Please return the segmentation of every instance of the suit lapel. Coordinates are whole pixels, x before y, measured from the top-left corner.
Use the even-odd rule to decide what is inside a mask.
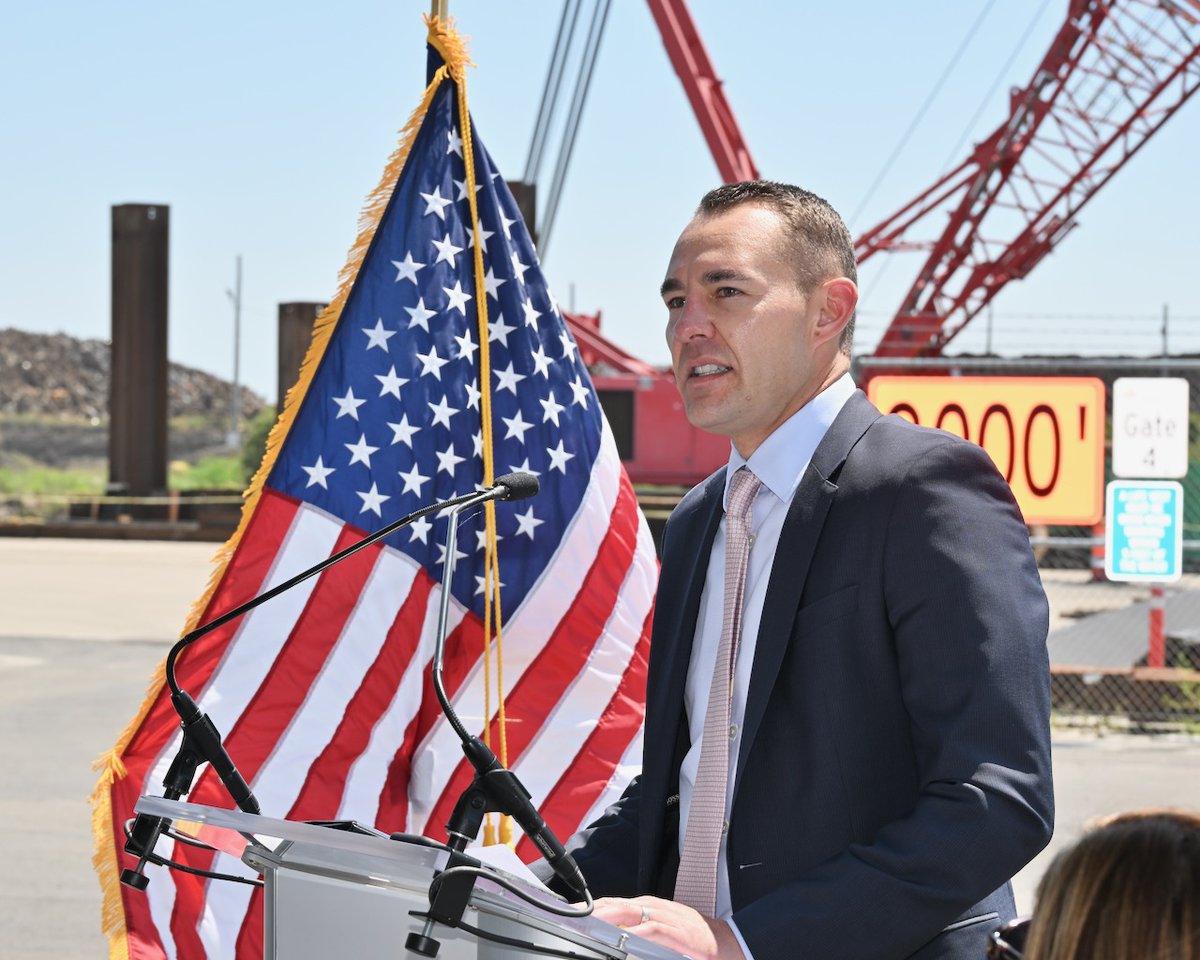
[[[790,640],[791,628],[825,519],[837,490],[836,478],[850,451],[881,413],[857,390],[845,404],[818,446],[789,506],[775,554],[761,617],[745,711],[738,763],[738,781],[735,785],[735,798],[742,771],[757,733]]]
[[[682,533],[682,542],[672,546],[670,561],[672,569],[663,571],[671,578],[662,582],[656,601],[650,675],[663,681],[648,688],[647,715],[654,718],[655,728],[647,738],[644,747],[644,770],[669,770],[674,766],[678,717],[683,715],[683,696],[695,632],[700,599],[706,575],[711,547],[721,518],[725,471],[721,470],[706,482],[701,497],[671,524]]]

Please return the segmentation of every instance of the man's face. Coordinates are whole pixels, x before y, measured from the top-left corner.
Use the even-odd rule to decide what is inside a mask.
[[[669,316],[666,332],[676,381],[690,422],[705,430],[730,437],[739,452],[747,458],[764,439],[827,384],[838,356],[835,332],[831,338],[820,322],[824,293],[821,286],[807,296],[797,287],[798,267],[785,239],[785,223],[772,209],[749,202],[717,214],[697,216],[682,233],[674,249],[662,289]]]

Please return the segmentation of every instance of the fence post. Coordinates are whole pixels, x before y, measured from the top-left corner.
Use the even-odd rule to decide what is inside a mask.
[[[1150,587],[1149,621],[1149,644],[1147,662],[1147,666],[1160,668],[1165,667],[1165,635],[1164,631],[1165,591],[1162,585],[1155,584]]]

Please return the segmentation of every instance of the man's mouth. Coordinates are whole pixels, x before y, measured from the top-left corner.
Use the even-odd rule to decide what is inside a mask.
[[[689,375],[690,378],[704,377],[729,372],[732,368],[725,366],[712,363],[707,363],[696,366],[692,369]]]

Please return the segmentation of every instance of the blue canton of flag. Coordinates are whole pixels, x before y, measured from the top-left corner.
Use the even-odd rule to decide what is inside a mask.
[[[477,316],[467,184],[453,88],[445,83],[434,98],[327,351],[266,485],[314,505],[370,532],[423,505],[471,491],[483,480]],[[510,610],[518,606],[547,565],[581,500],[600,444],[602,416],[586,370],[538,264],[533,245],[508,188],[475,137],[477,201],[487,289],[496,474],[522,469],[540,477],[541,491],[535,499],[497,509],[503,607]],[[482,616],[484,527],[481,509],[461,522],[453,595]],[[446,520],[425,518],[388,539],[440,578],[446,539]]]

